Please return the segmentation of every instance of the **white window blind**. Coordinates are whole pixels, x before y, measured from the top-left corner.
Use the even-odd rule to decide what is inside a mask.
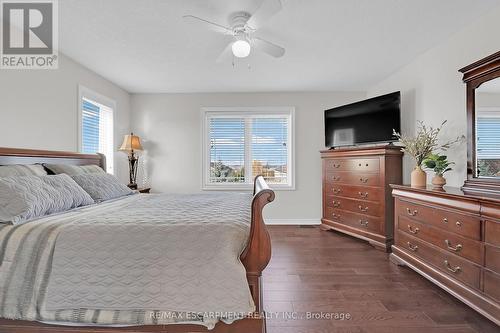
[[[500,112],[497,117],[487,115],[487,111],[477,117],[476,126],[477,147],[476,152],[478,159],[500,159]]]
[[[252,128],[251,147],[252,171],[252,179],[258,175],[263,175],[267,182],[276,184],[279,183],[286,184],[288,180],[287,174],[288,168],[288,117],[280,117],[278,118],[251,118],[251,124]]]
[[[220,118],[214,117],[209,119],[210,143],[210,177],[209,181],[212,183],[245,183],[245,122],[243,118]]]
[[[476,111],[476,169],[477,175],[484,177],[496,177],[500,176],[500,109],[496,108],[478,108]]]
[[[263,109],[243,111],[233,110],[239,108],[229,108],[222,110],[209,108],[204,117],[205,137],[204,188],[208,189],[219,188],[245,188],[249,186],[257,175],[263,175],[267,182],[277,188],[293,188],[292,148],[293,136],[293,108],[288,108],[277,111]]]
[[[83,153],[95,154],[93,153],[103,153],[106,157],[106,172],[113,173],[114,168],[113,157],[114,153],[113,130],[113,108],[100,103],[92,99],[81,96],[80,100],[81,120],[80,122],[81,126],[79,133],[81,134],[80,143],[80,151]]]

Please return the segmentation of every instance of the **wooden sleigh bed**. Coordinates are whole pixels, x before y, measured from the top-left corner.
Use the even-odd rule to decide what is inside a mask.
[[[150,332],[166,332],[170,333],[183,332],[209,332],[220,333],[227,332],[250,333],[259,333],[267,331],[262,301],[261,274],[269,262],[271,255],[271,246],[270,237],[263,220],[262,212],[263,207],[274,200],[275,194],[268,186],[262,177],[255,177],[251,214],[251,223],[249,240],[240,258],[246,270],[246,274],[249,286],[256,308],[254,314],[230,324],[219,322],[212,331],[200,325],[176,324],[121,327],[79,326],[75,327],[67,326],[48,325],[37,322],[4,319],[0,319],[0,333],[65,333],[76,332],[87,333]],[[94,154],[82,154],[67,152],[6,148],[0,148],[0,165],[50,163],[78,165],[98,165],[105,168],[105,156]]]

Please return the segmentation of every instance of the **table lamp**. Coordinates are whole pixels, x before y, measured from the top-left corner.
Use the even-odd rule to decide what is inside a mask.
[[[125,135],[123,142],[119,150],[128,153],[129,169],[129,182],[128,187],[132,189],[137,189],[136,176],[137,178],[137,170],[138,156],[136,155],[136,151],[142,151],[143,149],[140,141],[140,137],[135,135],[132,133],[129,135]]]

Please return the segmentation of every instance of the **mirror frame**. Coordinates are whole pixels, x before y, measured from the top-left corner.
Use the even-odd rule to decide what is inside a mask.
[[[462,188],[464,192],[473,194],[496,195],[500,195],[500,179],[476,177],[475,167],[476,153],[476,138],[475,121],[476,117],[475,102],[475,91],[481,84],[500,77],[500,51],[471,64],[459,70],[463,75],[463,81],[466,85],[466,99],[467,121],[467,179]]]

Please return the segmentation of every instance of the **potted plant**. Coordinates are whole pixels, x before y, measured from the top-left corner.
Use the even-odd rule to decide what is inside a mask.
[[[433,170],[435,172],[435,176],[433,177],[432,182],[435,188],[442,188],[446,184],[446,180],[443,176],[444,173],[453,169],[450,166],[454,164],[454,162],[449,162],[446,155],[430,154],[423,162],[426,168]]]
[[[422,170],[422,165],[425,159],[433,153],[431,152],[438,150],[445,151],[451,147],[454,144],[460,141],[464,136],[457,137],[455,140],[445,142],[444,144],[439,144],[438,139],[440,132],[447,121],[445,119],[439,127],[435,128],[431,126],[426,126],[422,121],[418,121],[416,135],[415,137],[400,134],[394,131],[394,136],[398,138],[399,141],[403,146],[401,150],[411,156],[415,159],[416,165],[411,174],[411,187],[425,187],[426,185],[427,176],[424,170]]]

